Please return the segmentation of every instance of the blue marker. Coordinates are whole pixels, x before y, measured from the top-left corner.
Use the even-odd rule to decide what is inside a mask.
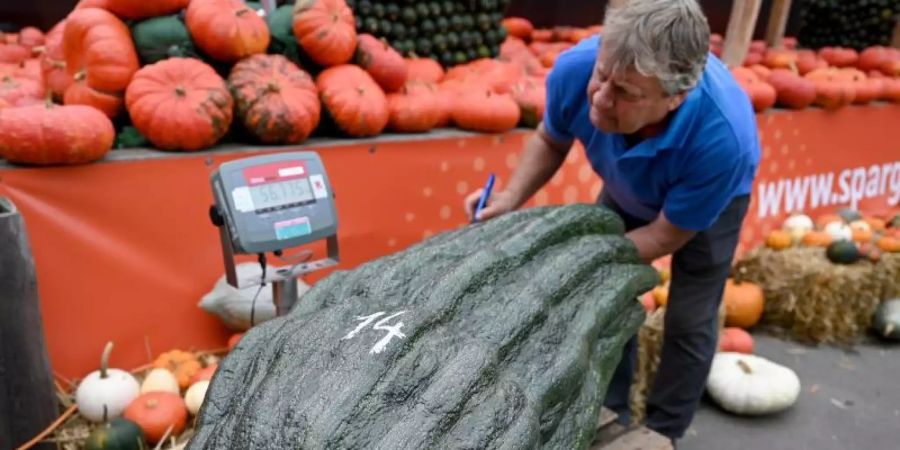
[[[495,175],[491,173],[481,196],[478,203],[472,218],[472,223],[476,223],[478,214],[486,205],[487,201],[491,194],[495,180]]]

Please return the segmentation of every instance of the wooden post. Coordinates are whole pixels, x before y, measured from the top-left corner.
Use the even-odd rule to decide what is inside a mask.
[[[730,67],[740,66],[745,58],[752,40],[753,34],[762,0],[735,0],[732,9],[725,37],[722,56],[722,60]]]
[[[49,360],[46,350],[34,266],[24,222],[12,203],[4,197],[0,197],[0,449],[14,449],[28,441],[53,422],[59,415]],[[56,446],[48,443],[34,448],[52,449]]]
[[[900,16],[898,16],[895,22],[895,26],[893,32],[891,46],[894,48],[900,48]]]
[[[767,25],[766,37],[766,41],[769,47],[776,48],[781,48],[792,3],[791,0],[774,0]]]

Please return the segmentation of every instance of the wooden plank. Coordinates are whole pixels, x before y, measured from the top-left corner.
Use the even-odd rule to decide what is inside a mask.
[[[769,47],[777,48],[781,48],[792,4],[792,0],[774,0],[767,25],[766,37],[766,41]]]
[[[722,59],[728,66],[733,67],[740,66],[747,54],[758,16],[761,4],[761,0],[735,0],[733,6],[727,29],[723,48]]]
[[[34,263],[24,222],[12,202],[0,196],[0,377],[0,449],[16,448],[34,437],[58,416],[58,409],[52,378],[52,373],[45,345]],[[53,444],[45,443],[33,448],[42,449],[56,448]]]

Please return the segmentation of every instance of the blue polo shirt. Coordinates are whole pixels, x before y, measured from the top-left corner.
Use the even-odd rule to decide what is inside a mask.
[[[606,134],[592,125],[589,119],[589,103],[586,92],[597,55],[600,40],[597,36],[584,40],[559,56],[547,79],[547,103],[544,119],[544,127],[550,137],[565,142],[575,139],[581,141],[594,171],[604,180],[604,188],[615,202],[626,212],[640,219],[653,221],[661,210],[673,224],[684,229],[700,231],[709,228],[734,197],[750,193],[760,157],[760,147],[755,116],[750,101],[722,62],[711,53],[698,86],[689,93],[663,132],[629,148],[621,134]]]

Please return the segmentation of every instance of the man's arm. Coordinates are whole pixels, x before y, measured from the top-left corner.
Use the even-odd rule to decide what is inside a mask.
[[[541,122],[536,132],[527,140],[520,161],[512,175],[506,190],[511,193],[515,205],[514,209],[518,208],[523,204],[543,186],[547,183],[558,170],[564,161],[572,145],[572,142],[559,142],[550,137]]]
[[[626,234],[626,237],[633,241],[638,250],[640,258],[648,264],[660,257],[673,253],[683,247],[697,232],[680,228],[669,222],[664,213],[660,213],[656,220],[642,227],[637,228]]]

